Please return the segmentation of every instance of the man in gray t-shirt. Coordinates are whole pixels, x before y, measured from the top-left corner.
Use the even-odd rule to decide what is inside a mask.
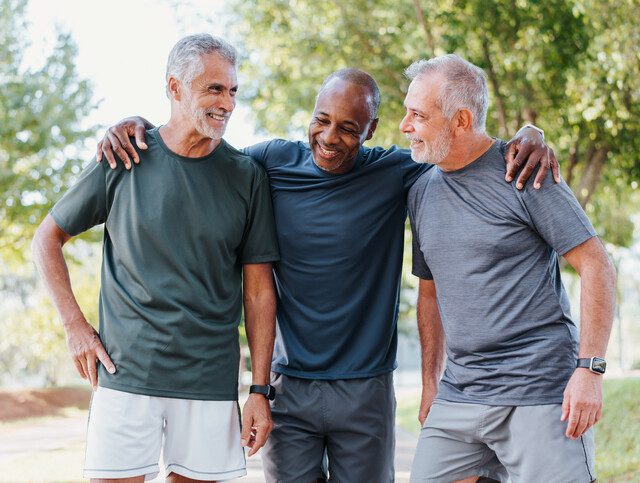
[[[487,89],[483,71],[456,56],[449,55],[414,63],[406,72],[412,81],[405,102],[407,114],[400,126],[411,142],[413,160],[437,165],[419,178],[409,192],[408,203],[414,237],[413,271],[420,279],[418,318],[423,356],[423,394],[419,417],[423,427],[412,470],[412,481],[447,482],[480,476],[513,481],[593,481],[593,433],[590,427],[600,418],[605,353],[613,316],[615,274],[604,249],[586,215],[566,184],[543,183],[539,191],[527,186],[521,191],[503,181],[502,160],[505,144],[486,135]],[[582,287],[580,341],[560,277],[559,256],[563,256],[580,274]],[[446,369],[439,380],[446,347]]]

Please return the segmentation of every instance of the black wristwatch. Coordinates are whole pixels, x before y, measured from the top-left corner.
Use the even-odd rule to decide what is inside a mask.
[[[577,368],[588,368],[592,372],[599,374],[604,374],[606,370],[606,363],[605,359],[598,357],[593,357],[589,358],[577,358]]]
[[[271,385],[251,385],[249,391],[250,394],[255,393],[264,395],[268,400],[274,400],[276,395],[276,388]]]

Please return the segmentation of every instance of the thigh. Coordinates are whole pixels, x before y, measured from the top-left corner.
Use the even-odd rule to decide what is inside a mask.
[[[244,451],[240,443],[240,421],[237,401],[215,401],[162,398],[165,408],[165,441],[163,451],[163,457],[167,473],[172,473],[196,480],[224,480],[246,475]]]
[[[484,406],[475,404],[458,403],[435,400],[420,434],[412,467],[411,482],[440,482],[444,483],[476,476],[488,477],[501,481],[507,481],[506,473],[493,451],[478,437],[482,427]]]
[[[341,482],[368,481],[389,482],[394,480],[395,412],[395,398],[392,372],[384,375],[368,378],[347,380],[325,381],[323,391],[327,406],[331,408],[327,422],[327,450],[330,481]]]
[[[593,428],[589,429],[580,439],[572,440],[565,436],[567,422],[561,422],[561,404],[533,406],[521,406],[514,408],[508,419],[494,433],[491,445],[507,469],[513,483],[535,481],[560,481],[568,483],[587,483],[595,480],[594,465],[594,443]]]
[[[98,387],[92,398],[88,424],[84,474],[84,478],[101,479],[112,479],[145,476],[149,479],[155,478],[160,470],[158,464],[162,439],[163,421],[161,410],[152,397]]]
[[[280,374],[273,374],[272,383],[276,389],[276,397],[271,406],[274,427],[265,445],[261,451],[265,480],[270,483],[307,483],[324,476],[321,467],[325,449],[323,409],[320,389],[317,381],[290,377]]]

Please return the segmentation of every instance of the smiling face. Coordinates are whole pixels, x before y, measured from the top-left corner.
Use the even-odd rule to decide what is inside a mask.
[[[216,53],[202,56],[204,71],[192,80],[190,87],[182,83],[182,93],[179,103],[184,112],[186,118],[192,121],[194,129],[204,137],[216,140],[221,138],[224,134],[228,121],[236,103],[235,97],[238,87],[235,66]]]
[[[359,149],[365,141],[371,138],[378,121],[372,117],[371,98],[372,94],[367,87],[338,78],[333,78],[325,85],[318,96],[309,128],[309,142],[315,164],[325,171],[337,174],[345,173],[352,169]]]
[[[410,142],[412,160],[423,163],[440,164],[449,154],[453,140],[453,134],[451,126],[451,121],[444,117],[443,113],[436,103],[444,78],[437,74],[418,76],[411,82],[404,103],[407,112],[400,125],[400,129],[407,137]]]

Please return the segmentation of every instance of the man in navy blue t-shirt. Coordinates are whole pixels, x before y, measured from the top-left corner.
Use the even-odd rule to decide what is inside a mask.
[[[274,267],[278,296],[278,331],[272,367],[277,396],[272,405],[274,428],[263,452],[266,481],[306,482],[327,477],[322,464],[325,453],[332,481],[393,481],[394,416],[395,408],[392,373],[396,366],[397,323],[406,212],[406,194],[416,179],[431,166],[413,163],[408,150],[363,147],[376,130],[380,94],[373,77],[358,69],[342,69],[328,76],[320,88],[309,129],[309,143],[277,139],[245,148],[245,152],[263,165],[269,177],[281,257]],[[115,167],[114,150],[129,168],[137,155],[128,137],[135,135],[138,146],[144,150],[144,129],[153,126],[140,118],[131,118],[111,127],[99,145],[98,160],[104,155]],[[511,145],[519,152],[518,159],[528,157],[534,162],[520,173],[526,178],[537,163],[553,157],[536,129],[523,129]],[[541,169],[535,183],[547,173]],[[508,166],[511,174],[518,163]]]

